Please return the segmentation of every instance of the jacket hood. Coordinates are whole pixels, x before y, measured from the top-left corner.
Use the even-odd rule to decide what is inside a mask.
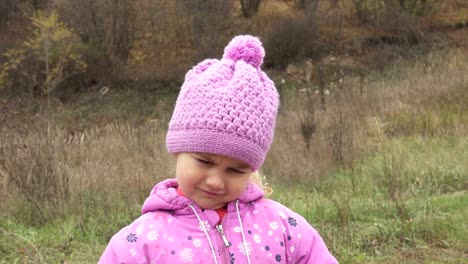
[[[176,190],[178,186],[177,180],[174,178],[165,180],[155,185],[150,194],[143,204],[142,214],[153,211],[161,210],[174,212],[176,214],[193,214],[193,212],[189,205],[196,205],[191,199],[177,194]],[[242,203],[248,203],[259,199],[264,196],[264,192],[257,184],[249,183],[244,191],[237,200]],[[229,212],[232,206],[232,205],[227,206]]]

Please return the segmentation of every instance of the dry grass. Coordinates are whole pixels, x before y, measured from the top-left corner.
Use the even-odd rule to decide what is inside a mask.
[[[0,160],[0,171],[5,188],[1,190],[0,196],[9,203],[2,203],[2,206],[14,211],[16,216],[38,224],[56,218],[58,214],[68,212],[69,209],[60,207],[73,200],[74,206],[80,211],[85,202],[87,194],[99,194],[108,198],[103,202],[104,209],[112,203],[114,198],[128,197],[129,200],[138,200],[147,195],[152,185],[159,180],[173,176],[172,156],[166,154],[165,147],[165,130],[159,127],[159,124],[149,123],[137,128],[132,127],[127,124],[112,124],[104,127],[91,129],[74,135],[68,134],[58,127],[52,127],[50,136],[42,128],[21,137],[1,137],[0,142],[0,150],[2,154]],[[24,198],[26,204],[34,209],[29,216],[25,215],[22,209],[16,210],[17,206]]]
[[[370,76],[362,88],[359,79],[347,78],[341,88],[329,87],[331,93],[325,97],[326,109],[322,110],[320,98],[312,91],[312,96],[306,96],[292,88],[283,97],[276,133],[276,138],[263,169],[270,181],[284,183],[313,181],[332,172],[338,166],[348,166],[389,137],[422,133],[432,135],[449,131],[461,136],[467,131],[466,90],[468,80],[464,76],[468,67],[466,54],[460,51],[435,53],[429,58],[416,63],[410,67],[401,63],[391,68],[384,79]],[[44,129],[31,129],[26,136],[5,136],[0,139],[1,154],[0,165],[3,185],[0,195],[5,201],[18,202],[25,198],[29,205],[38,208],[57,208],[67,200],[78,199],[78,207],[83,193],[99,193],[107,197],[104,206],[112,202],[113,196],[141,200],[149,191],[154,182],[164,178],[173,177],[173,159],[165,150],[166,125],[156,122],[133,127],[128,124],[112,124],[102,127],[97,127],[74,134],[68,134],[58,126],[52,128],[52,133],[48,136]],[[307,117],[314,120],[316,128],[311,137],[308,149],[301,134],[301,125]],[[38,212],[44,220],[47,209]],[[11,203],[3,203],[2,207],[11,207]]]
[[[320,99],[315,93],[311,98],[295,89],[282,98],[282,106],[278,120],[275,141],[264,168],[265,173],[271,178],[283,181],[286,176],[295,180],[308,181],[329,173],[333,166],[350,164],[373,146],[377,146],[389,137],[417,134],[426,135],[442,134],[450,132],[456,136],[464,135],[467,130],[468,112],[465,103],[468,99],[468,80],[465,76],[468,71],[467,54],[461,50],[434,52],[427,58],[411,65],[401,61],[386,72],[387,76],[369,76],[362,87],[359,78],[347,78],[342,88],[330,89],[330,94],[326,98],[326,110],[321,112]],[[310,150],[308,150],[301,134],[301,125],[307,117],[315,121],[316,129],[310,141]],[[314,105],[311,113],[309,104]]]

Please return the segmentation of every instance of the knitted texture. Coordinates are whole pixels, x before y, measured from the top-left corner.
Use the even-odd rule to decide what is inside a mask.
[[[259,168],[263,162],[272,142],[279,102],[278,94],[274,84],[260,68],[263,62],[265,52],[259,39],[251,36],[237,36],[227,45],[222,60],[208,59],[203,61],[197,65],[186,74],[184,83],[181,88],[167,134],[166,143],[168,151],[172,153],[189,152],[203,152],[221,155],[237,159],[247,163],[255,170]]]

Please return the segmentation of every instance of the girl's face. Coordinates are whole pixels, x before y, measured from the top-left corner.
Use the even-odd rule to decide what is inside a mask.
[[[217,209],[223,207],[229,202],[236,199],[245,189],[248,183],[252,170],[249,165],[239,160],[219,155],[204,153],[178,153],[176,156],[176,173],[179,186],[186,197],[188,197],[204,209]]]

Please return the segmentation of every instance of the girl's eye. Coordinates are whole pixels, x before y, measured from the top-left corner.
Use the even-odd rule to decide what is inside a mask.
[[[210,165],[214,163],[212,162],[207,160],[196,158],[198,162],[202,163],[203,164]]]
[[[234,173],[239,174],[244,174],[245,172],[234,168],[230,168],[229,170]]]

